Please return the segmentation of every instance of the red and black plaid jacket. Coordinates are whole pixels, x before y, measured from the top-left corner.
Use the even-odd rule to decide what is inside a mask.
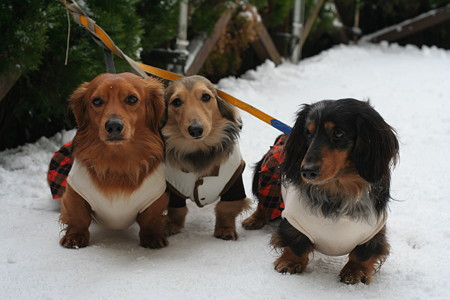
[[[72,157],[73,147],[72,141],[63,145],[59,150],[55,152],[51,160],[48,171],[47,178],[53,198],[57,199],[61,198],[66,188],[67,182],[66,180],[72,166],[73,162]]]
[[[281,195],[281,174],[280,165],[283,160],[282,154],[287,135],[282,135],[276,139],[275,143],[265,155],[259,172],[258,185],[257,197],[259,201],[259,205],[266,211],[272,210],[270,214],[272,220],[280,217],[284,208],[284,204]]]
[[[278,138],[274,144],[265,155],[259,172],[257,197],[259,201],[259,205],[267,211],[271,211],[271,219],[276,219],[280,217],[281,213],[284,208],[284,204],[281,195],[281,182],[280,165],[282,161],[282,152],[287,135],[283,135]],[[73,147],[72,142],[68,142],[62,146],[59,150],[54,153],[50,163],[47,177],[51,192],[54,199],[61,198],[66,188],[67,183],[66,180],[73,163],[72,157]]]

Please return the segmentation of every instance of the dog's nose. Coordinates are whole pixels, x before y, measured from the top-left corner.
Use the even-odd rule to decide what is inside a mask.
[[[188,131],[191,136],[195,138],[198,138],[202,136],[203,132],[203,125],[199,124],[193,124],[188,127]]]
[[[316,165],[304,165],[301,169],[301,174],[303,178],[308,180],[312,180],[316,179],[319,175],[320,171],[320,166]]]
[[[117,135],[121,134],[122,131],[124,126],[123,125],[123,121],[119,119],[109,119],[105,124],[105,130],[107,131],[109,135]]]

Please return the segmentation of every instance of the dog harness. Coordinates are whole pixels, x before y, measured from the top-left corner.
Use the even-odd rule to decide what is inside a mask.
[[[305,202],[297,188],[291,185],[286,187],[282,184],[282,194],[285,206],[282,216],[287,219],[290,224],[309,238],[316,250],[326,255],[337,256],[348,254],[357,246],[366,243],[380,231],[386,223],[387,214],[385,211],[379,218],[373,211],[367,219],[357,220],[344,216],[336,220],[331,218],[326,218],[311,212],[310,208],[306,206]]]
[[[228,158],[220,165],[217,175],[206,176],[200,177],[196,172],[185,172],[177,168],[173,167],[167,160],[165,164],[166,170],[166,179],[170,188],[185,199],[189,198],[193,201],[200,207],[207,205],[219,200],[220,196],[225,193],[243,171],[245,166],[238,144],[236,143],[232,152]]]
[[[145,210],[165,192],[166,184],[163,163],[150,175],[146,177],[139,188],[129,195],[128,194],[120,195],[107,195],[101,190],[96,185],[92,180],[87,168],[75,159],[72,167],[67,179],[68,184],[81,196],[89,203],[93,211],[92,215],[95,220],[109,228],[114,229],[126,229],[135,222],[137,215]]]

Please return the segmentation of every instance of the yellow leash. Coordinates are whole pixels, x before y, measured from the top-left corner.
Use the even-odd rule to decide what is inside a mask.
[[[89,30],[93,37],[100,42],[117,56],[127,61],[132,68],[140,75],[145,78],[148,77],[147,73],[154,75],[158,77],[172,81],[184,76],[141,63],[135,61],[126,55],[117,47],[113,41],[103,29],[96,24],[96,22],[87,16],[74,0],[58,0],[63,4],[64,4],[67,10],[72,16],[75,22]],[[256,117],[286,134],[290,134],[291,127],[250,105],[218,89],[218,94],[222,99]]]

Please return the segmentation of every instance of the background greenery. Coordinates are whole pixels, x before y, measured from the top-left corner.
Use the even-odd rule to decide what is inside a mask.
[[[34,141],[42,136],[50,136],[64,128],[73,128],[74,122],[68,109],[66,99],[78,85],[105,71],[102,49],[92,40],[86,30],[71,21],[70,40],[68,64],[64,64],[68,29],[68,22],[64,5],[55,0],[2,0],[0,4],[0,29],[2,41],[0,45],[0,78],[10,77],[19,78],[0,103],[0,150]],[[252,21],[242,17],[239,12],[248,10],[248,4],[254,5],[282,55],[288,57],[291,26],[291,11],[295,0],[190,0],[189,17],[189,40],[203,32],[210,33],[216,21],[225,8],[232,4],[239,7],[230,23],[200,72],[214,81],[229,75],[237,76],[261,63],[250,46],[255,37]],[[79,3],[82,7],[113,39],[128,56],[151,65],[159,65],[160,59],[151,53],[154,48],[174,48],[178,19],[178,0],[123,0],[119,1],[97,0],[86,0]],[[360,29],[363,35],[415,16],[428,10],[448,4],[450,0],[360,0]],[[356,0],[335,0],[336,6],[330,1],[321,10],[304,47],[303,57],[311,56],[342,41],[341,29],[336,22],[339,14],[347,32],[352,39],[356,4]],[[434,45],[450,49],[449,21],[440,25],[399,41],[400,44]],[[131,70],[123,61],[115,59],[117,72],[122,72]],[[306,0],[306,15],[310,13],[317,0]]]

